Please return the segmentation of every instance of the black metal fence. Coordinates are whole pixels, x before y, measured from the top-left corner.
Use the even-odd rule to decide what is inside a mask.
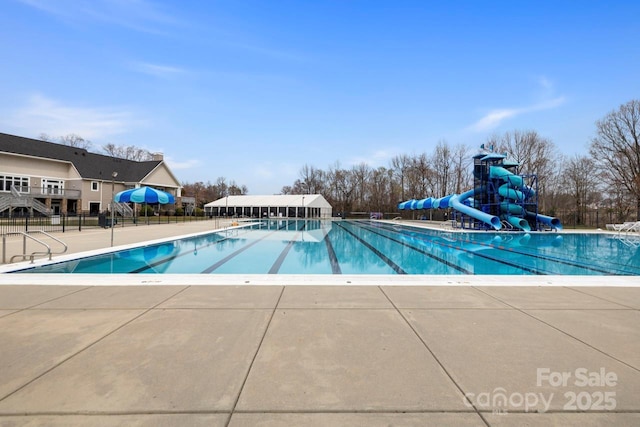
[[[580,211],[574,210],[568,210],[559,209],[554,212],[554,216],[560,219],[565,229],[596,228],[605,229],[607,224],[613,224],[622,223],[626,221],[634,221],[639,220],[631,213],[621,215],[611,209],[606,208],[600,209],[589,209]]]
[[[111,227],[111,218],[109,213],[94,215],[85,214],[79,215],[54,215],[49,217],[39,216],[0,217],[0,235],[8,233],[19,232],[26,232],[38,230],[50,233],[53,232],[80,231],[84,229],[107,228]],[[115,227],[161,224],[172,224],[185,222],[204,221],[209,221],[213,219],[202,216],[155,216],[127,217],[115,216],[113,223]]]

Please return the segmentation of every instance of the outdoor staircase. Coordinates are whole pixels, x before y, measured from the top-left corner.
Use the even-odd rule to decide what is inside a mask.
[[[23,194],[16,189],[15,186],[11,186],[11,194],[0,195],[0,213],[12,208],[23,207],[33,210],[35,210],[47,216],[52,215],[52,209],[48,208],[45,204],[39,201],[32,196],[27,194]]]
[[[126,203],[113,202],[114,210],[115,212],[119,214],[123,217],[133,217],[133,209]]]
[[[3,212],[11,207],[11,201],[9,197],[5,196],[0,196],[0,213]]]

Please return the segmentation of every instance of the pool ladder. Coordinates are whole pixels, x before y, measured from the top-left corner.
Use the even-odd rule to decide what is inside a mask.
[[[2,235],[2,263],[6,265],[6,237],[12,235],[23,235],[23,253],[21,254],[15,255],[10,258],[9,263],[13,263],[15,258],[22,258],[22,260],[30,259],[31,263],[34,263],[34,260],[37,255],[48,255],[49,260],[51,260],[53,254],[63,254],[68,250],[68,246],[60,240],[46,232],[39,230],[33,230],[35,231],[23,232],[10,232]],[[30,235],[32,233],[41,233],[61,244],[65,248],[60,252],[52,252],[51,247],[46,243]],[[28,238],[45,247],[47,251],[35,251],[28,255],[27,254],[27,238]]]

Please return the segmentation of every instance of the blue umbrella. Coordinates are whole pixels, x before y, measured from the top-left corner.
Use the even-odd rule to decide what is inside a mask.
[[[157,204],[155,203],[164,204],[172,204],[176,202],[174,196],[169,193],[149,187],[141,187],[123,191],[116,194],[114,198],[115,202],[123,203],[130,202],[136,203]]]

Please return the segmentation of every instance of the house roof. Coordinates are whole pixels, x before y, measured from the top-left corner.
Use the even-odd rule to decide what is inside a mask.
[[[297,207],[302,207],[304,203],[304,207],[327,208],[331,208],[331,206],[321,194],[306,194],[304,195],[237,195],[224,197],[212,202],[206,204],[205,207],[255,207]]]
[[[85,149],[23,137],[0,133],[0,152],[6,152],[21,155],[58,160],[72,163],[83,178],[99,180],[110,180],[114,171],[118,173],[117,181],[126,182],[140,182],[163,161],[159,160],[138,162],[89,152]]]

